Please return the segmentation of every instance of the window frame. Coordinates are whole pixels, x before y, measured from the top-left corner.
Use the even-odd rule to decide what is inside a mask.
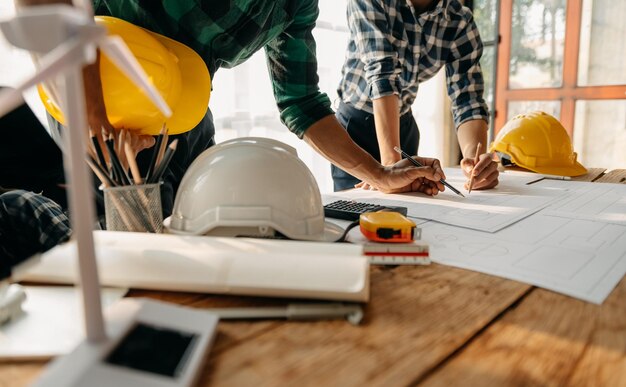
[[[514,0],[499,1],[499,2],[499,20],[498,24],[499,38],[499,48],[496,53],[495,91],[494,96],[495,105],[494,120],[495,134],[507,121],[509,101],[534,101],[555,100],[561,102],[560,113],[560,120],[570,136],[573,138],[577,100],[603,100],[626,99],[626,85],[578,86],[578,68],[583,0],[566,0],[566,11],[562,83],[560,87],[512,89],[509,86],[513,6]]]

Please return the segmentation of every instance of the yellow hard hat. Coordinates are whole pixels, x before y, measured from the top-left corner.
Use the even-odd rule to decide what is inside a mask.
[[[577,155],[573,150],[570,138],[562,124],[554,117],[544,112],[537,111],[518,115],[505,124],[490,146],[490,152],[496,151],[507,156],[516,165],[538,173],[565,176],[577,176],[587,173],[586,168],[577,161]]]
[[[137,131],[141,134],[158,135],[164,122],[169,130],[169,134],[178,134],[191,130],[200,122],[207,110],[211,87],[210,75],[204,62],[197,53],[187,46],[159,34],[149,31],[120,19],[104,16],[95,16],[96,23],[106,27],[110,35],[118,35],[122,38],[143,68],[155,87],[161,94],[172,110],[172,116],[167,120],[158,109],[138,87],[129,79],[102,53],[100,63],[100,71],[104,101],[109,121],[115,128]],[[63,114],[58,105],[48,94],[45,87],[39,85],[39,94],[48,112],[60,122],[64,123]]]

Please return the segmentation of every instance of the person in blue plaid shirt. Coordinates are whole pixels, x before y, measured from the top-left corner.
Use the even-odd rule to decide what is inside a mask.
[[[354,141],[384,165],[393,165],[402,158],[393,148],[399,147],[412,155],[417,155],[420,134],[411,110],[420,83],[429,79],[445,66],[448,92],[452,102],[454,120],[463,157],[460,165],[467,176],[474,171],[473,189],[488,189],[498,185],[497,165],[486,152],[488,110],[483,97],[484,83],[479,63],[483,46],[470,10],[462,6],[458,0],[348,0],[347,17],[351,35],[338,92],[341,101],[336,116]],[[337,166],[331,166],[335,190],[341,190],[359,186],[366,187],[370,185]],[[483,151],[475,167],[474,160],[478,142]]]

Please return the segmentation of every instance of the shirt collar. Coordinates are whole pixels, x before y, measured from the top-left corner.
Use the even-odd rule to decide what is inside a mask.
[[[447,20],[449,20],[448,1],[450,0],[439,0],[436,6],[433,10],[418,15],[418,18],[428,19],[433,18],[440,14]],[[407,1],[410,6],[410,0],[407,0]]]

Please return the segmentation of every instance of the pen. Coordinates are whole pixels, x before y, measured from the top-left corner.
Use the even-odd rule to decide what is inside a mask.
[[[394,147],[394,150],[413,163],[415,166],[419,167],[423,167],[423,165],[409,155],[398,147]],[[462,197],[466,197],[463,194],[448,183],[443,179],[443,178],[438,181],[458,195]]]
[[[468,194],[471,193],[472,188],[474,179],[474,169],[479,160],[479,158],[481,147],[481,142],[477,143],[476,151],[474,161],[474,166],[472,169],[470,177],[468,192]]]
[[[541,174],[541,175],[544,179],[563,180],[571,180],[571,178],[570,176],[552,175],[545,174]]]

